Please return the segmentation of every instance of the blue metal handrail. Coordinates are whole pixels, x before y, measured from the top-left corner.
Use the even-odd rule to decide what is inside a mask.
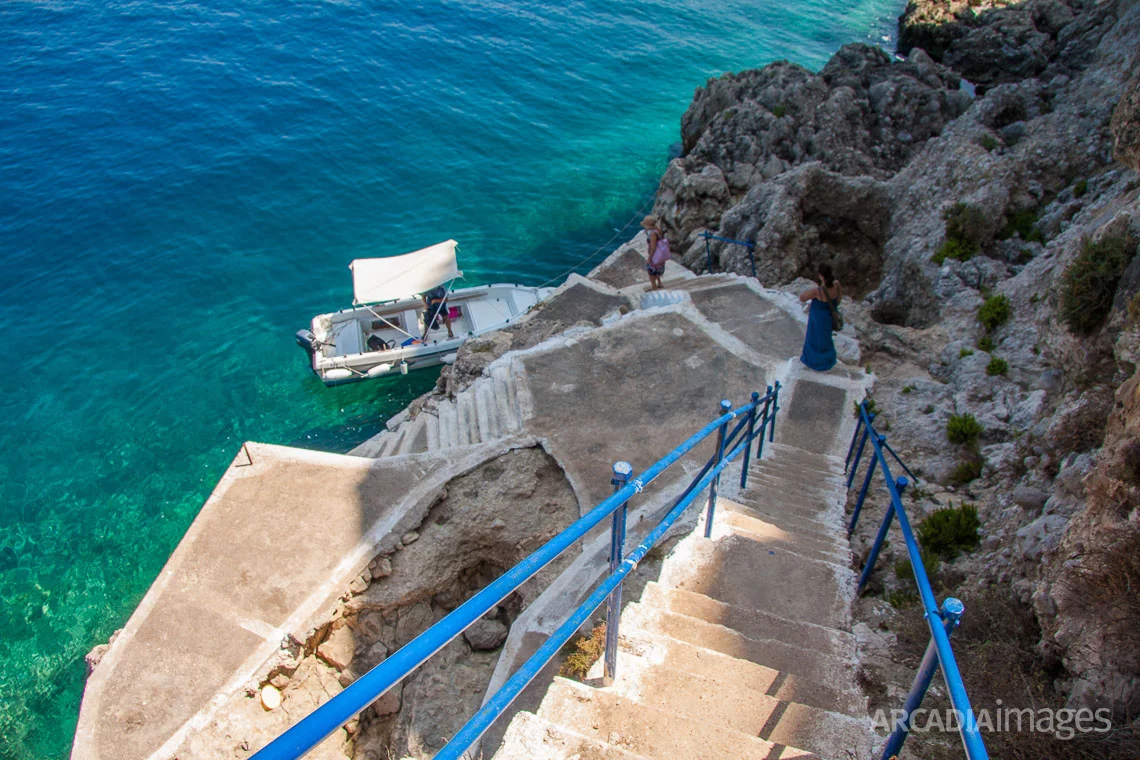
[[[898,755],[910,730],[914,713],[920,706],[936,670],[940,667],[955,711],[964,748],[969,760],[989,760],[949,639],[950,633],[955,629],[964,610],[962,603],[954,598],[946,598],[940,610],[935,597],[914,535],[900,496],[908,484],[905,477],[893,478],[884,451],[889,449],[884,436],[873,428],[874,414],[869,412],[864,401],[859,407],[859,420],[853,435],[847,458],[848,475],[847,486],[851,486],[867,441],[871,441],[873,454],[848,527],[848,535],[854,532],[876,466],[881,469],[890,501],[859,581],[859,591],[864,588],[875,565],[893,518],[897,516],[931,636],[930,641],[904,706],[903,714],[897,721],[883,751],[882,760],[887,760]]]
[[[750,241],[742,241],[715,235],[706,231],[699,233],[699,237],[704,238],[706,242],[706,248],[707,270],[710,275],[713,270],[711,248],[710,240],[715,240],[745,247],[748,251],[748,254],[751,265],[752,278],[756,278],[755,248],[756,244]]]
[[[253,756],[254,760],[292,760],[303,756],[460,634],[608,516],[615,515],[611,545],[611,574],[552,636],[435,757],[458,758],[470,747],[587,619],[613,593],[620,607],[620,583],[706,486],[710,488],[707,521],[711,525],[720,474],[739,453],[750,450],[753,439],[760,438],[756,458],[761,458],[764,433],[773,438],[780,386],[777,381],[763,398],[753,392],[751,402],[733,411],[730,401],[721,402],[722,414],[643,472],[638,478],[628,480],[632,469],[626,462],[614,465],[615,493],[460,606],[311,713]],[[620,562],[613,560],[621,551],[624,529],[625,503],[715,431],[719,434],[717,452],[676,500],[674,506],[642,543]],[[747,437],[726,453],[725,440],[729,423],[740,417],[747,423]],[[606,673],[611,679],[616,665],[617,617],[607,620],[607,637],[613,632],[613,655],[607,652]],[[763,406],[763,422],[756,431],[757,410]],[[746,467],[740,484],[744,487],[747,477]],[[746,426],[738,424],[733,436]]]

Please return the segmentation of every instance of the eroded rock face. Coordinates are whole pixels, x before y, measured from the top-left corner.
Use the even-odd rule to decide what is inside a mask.
[[[958,71],[982,90],[995,85],[1038,77],[1048,79],[1086,65],[1095,55],[1096,46],[1119,12],[1117,3],[1094,4],[1071,0],[975,0],[968,2],[937,0],[911,0],[899,22],[899,49],[906,54],[920,47],[938,61]]]
[[[1140,377],[1134,376],[1116,391],[1116,408],[1109,417],[1107,434],[1099,458],[1083,482],[1087,506],[1069,523],[1059,550],[1054,552],[1033,599],[1046,636],[1044,646],[1062,660],[1070,676],[1066,687],[1073,707],[1111,708],[1119,718],[1134,715],[1140,706],[1140,653],[1133,630],[1140,605],[1127,588],[1140,578],[1140,562],[1136,559],[1140,544],[1140,531],[1136,520],[1140,506]]]
[[[1136,76],[1128,85],[1113,113],[1110,127],[1113,135],[1115,157],[1127,167],[1140,172],[1140,76]]]

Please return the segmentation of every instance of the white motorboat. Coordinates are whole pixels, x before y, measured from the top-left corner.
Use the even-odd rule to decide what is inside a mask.
[[[511,324],[554,289],[507,284],[494,284],[451,290],[454,281],[462,277],[456,258],[457,242],[449,240],[430,247],[395,257],[354,260],[350,265],[353,275],[354,296],[352,308],[313,317],[310,329],[297,331],[296,341],[309,355],[314,372],[329,386],[400,373],[448,362],[466,339]],[[441,286],[446,286],[445,306],[428,306],[423,297]],[[439,310],[439,316],[427,324],[430,313]],[[448,320],[454,337],[449,337]]]

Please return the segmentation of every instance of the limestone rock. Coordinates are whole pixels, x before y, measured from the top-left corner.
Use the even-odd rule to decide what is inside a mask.
[[[494,650],[501,646],[506,639],[508,632],[507,626],[497,620],[480,619],[465,631],[463,635],[472,649],[479,651],[487,651]]]
[[[317,653],[326,663],[339,670],[343,670],[351,664],[356,647],[354,634],[350,626],[344,625],[331,631],[327,638],[317,647]]]

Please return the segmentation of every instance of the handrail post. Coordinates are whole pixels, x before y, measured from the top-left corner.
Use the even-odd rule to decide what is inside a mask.
[[[856,527],[869,487],[871,481],[877,465],[877,458],[872,457],[869,463],[866,475],[860,490],[859,495],[850,520],[847,532],[849,539]]]
[[[894,728],[883,750],[882,760],[887,760],[898,755],[910,731],[913,714],[921,705],[939,664],[935,642],[932,636],[903,708],[903,715],[896,720]],[[930,619],[934,614],[939,614],[947,636],[951,635],[958,625],[964,610],[964,604],[956,598],[948,597],[943,603],[940,613],[927,612],[926,617],[931,624],[936,624]]]
[[[861,592],[869,579],[876,563],[877,558],[890,527],[895,511],[895,505],[892,499],[888,506],[874,543],[858,582],[857,592]],[[908,483],[905,477],[901,477],[896,480],[896,488],[901,495]]]
[[[750,457],[757,413],[757,408],[759,397],[759,392],[752,392],[751,397],[751,401],[752,407],[749,412],[749,419],[747,427],[746,446],[745,444],[740,485],[741,489],[746,488],[748,470],[749,470]]]
[[[850,489],[856,473],[871,430],[870,425],[866,425],[863,431],[863,435],[855,455],[854,461],[848,472],[847,484],[847,488]],[[869,422],[874,422],[875,414],[867,412],[867,418]]]
[[[719,489],[720,475],[718,473],[710,483],[705,531],[705,538],[711,537],[712,527],[716,501]],[[724,447],[727,434],[728,420],[721,424],[718,431],[717,446],[714,467],[720,464],[724,456]],[[733,408],[730,400],[721,400],[720,405],[720,416],[727,414]]]
[[[607,608],[605,650],[603,681],[604,686],[612,686],[616,673],[616,663],[621,605],[622,585],[618,584],[609,596]],[[622,560],[626,528],[627,504],[623,503],[612,515],[610,558],[610,574],[614,573],[618,568]],[[632,464],[625,461],[614,462],[612,483],[615,493],[625,486],[633,472]]]
[[[769,430],[769,441],[770,443],[774,442],[774,436],[777,414],[779,410],[779,395],[781,388],[781,384],[779,381],[775,381],[774,386],[774,393],[772,405],[772,409],[771,426]]]
[[[754,279],[758,279],[756,272],[755,252],[754,251],[755,247],[755,243],[751,243],[748,247],[749,256],[751,265],[752,276]]]
[[[851,460],[858,437],[863,428],[863,416],[861,412],[865,402],[861,402],[859,406],[859,412],[857,415],[857,424],[851,439],[845,461],[845,470],[850,466]]]
[[[711,246],[710,237],[707,235],[705,236],[706,244],[707,273],[708,275],[713,273],[712,265]]]
[[[760,432],[758,437],[759,441],[757,445],[756,460],[760,461],[762,457],[765,439],[767,434],[767,430],[770,420],[770,407],[772,402],[773,392],[773,387],[769,385],[766,393],[764,409]]]

